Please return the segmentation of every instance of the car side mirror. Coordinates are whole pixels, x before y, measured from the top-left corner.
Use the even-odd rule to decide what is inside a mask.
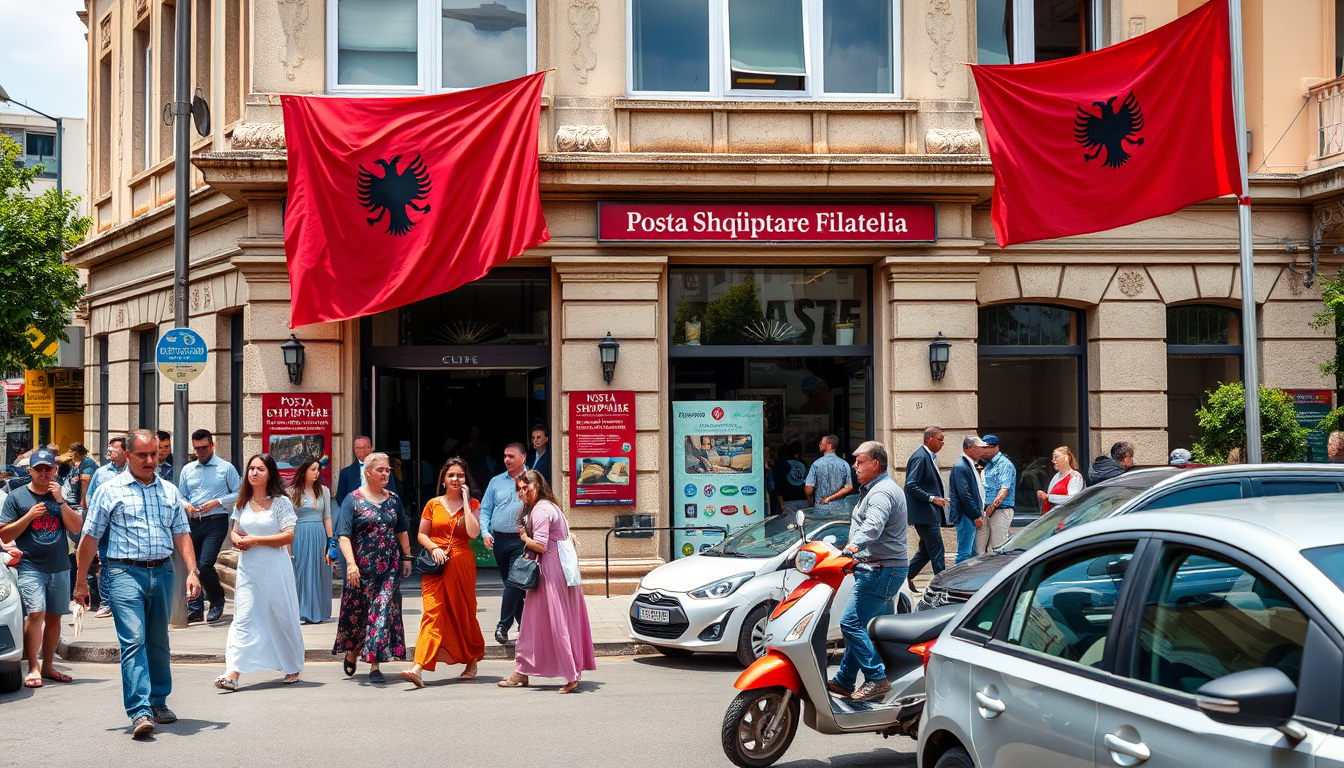
[[[1227,675],[1208,682],[1196,690],[1196,704],[1199,710],[1216,722],[1234,726],[1275,728],[1290,738],[1299,741],[1307,736],[1302,726],[1292,722],[1296,704],[1297,687],[1280,669],[1264,667]]]
[[[1116,577],[1124,576],[1133,555],[1123,555],[1118,557],[1109,558],[1104,560],[1100,558],[1094,560],[1088,565],[1087,573],[1089,577],[1101,577],[1105,576]]]

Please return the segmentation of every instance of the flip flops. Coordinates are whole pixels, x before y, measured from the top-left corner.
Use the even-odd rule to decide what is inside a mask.
[[[222,675],[213,682],[216,688],[231,692],[237,691],[239,687],[237,681],[230,679],[226,675]]]
[[[287,675],[282,682],[285,685],[292,685],[300,681],[300,675],[296,673],[292,675]]]
[[[421,676],[409,670],[404,670],[399,673],[401,677],[409,681],[417,688],[424,688],[424,683]]]
[[[508,678],[497,682],[497,686],[503,688],[520,688],[529,686],[529,681],[527,677],[515,673]]]
[[[73,679],[72,677],[56,670],[52,675],[42,675],[43,680],[44,679],[62,683],[70,683]]]

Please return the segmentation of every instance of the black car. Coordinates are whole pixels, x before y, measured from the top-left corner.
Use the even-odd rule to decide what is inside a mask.
[[[996,573],[1022,553],[1058,532],[1110,516],[1204,502],[1226,501],[1232,499],[1329,493],[1344,493],[1344,465],[1310,464],[1239,464],[1189,469],[1164,468],[1137,469],[1085,489],[1069,501],[1054,508],[1010,537],[1000,548],[947,568],[932,579],[915,610],[924,610],[952,603],[965,602]]]

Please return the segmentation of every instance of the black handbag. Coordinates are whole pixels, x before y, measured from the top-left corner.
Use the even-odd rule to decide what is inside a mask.
[[[537,562],[525,556],[518,556],[511,563],[506,580],[506,585],[525,591],[533,591],[539,584],[539,567]]]
[[[413,570],[422,575],[436,575],[441,573],[451,556],[451,548],[444,548],[445,560],[442,564],[435,561],[432,555],[432,548],[422,548],[413,561]],[[450,542],[455,532],[457,522],[455,521],[449,535]]]

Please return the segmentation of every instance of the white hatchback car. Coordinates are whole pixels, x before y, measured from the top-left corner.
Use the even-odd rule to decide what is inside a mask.
[[[22,662],[23,653],[22,636],[24,614],[20,598],[15,571],[5,565],[9,557],[0,549],[0,693],[12,693],[21,689],[24,676]]]
[[[919,735],[918,762],[921,768],[1038,768],[1095,768],[1099,766],[1291,766],[1344,767],[1344,531],[1339,494],[1224,501],[1110,518],[1065,531],[1033,547],[994,576],[958,613],[933,645],[926,662],[928,696]]]
[[[784,593],[804,581],[794,568],[794,558],[802,540],[791,515],[778,515],[740,529],[720,543],[694,555],[673,561],[651,571],[641,581],[628,614],[629,638],[653,646],[666,656],[683,656],[694,652],[733,653],[744,667],[765,653],[765,628],[772,607]],[[850,519],[849,513],[821,513],[808,509],[805,526],[809,540],[820,540],[842,549],[848,542]],[[908,613],[913,601],[904,582],[895,602],[897,612]],[[828,641],[841,640],[839,609],[832,614]],[[844,579],[835,605],[844,606],[852,586],[852,576]]]

